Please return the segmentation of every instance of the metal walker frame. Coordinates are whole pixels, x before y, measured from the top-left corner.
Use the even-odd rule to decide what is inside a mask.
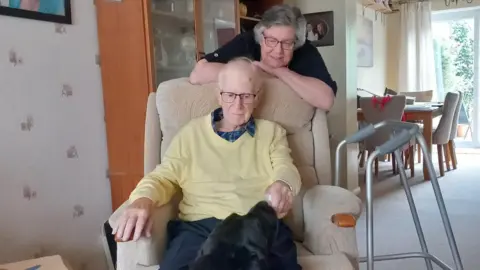
[[[374,134],[378,129],[385,128],[390,128],[392,132],[391,138],[382,145],[377,147],[373,153],[369,156],[366,165],[366,218],[367,240],[367,255],[359,260],[360,264],[366,262],[368,270],[374,270],[374,261],[383,261],[414,258],[424,258],[428,270],[433,270],[432,261],[443,270],[464,270],[454,235],[446,209],[441,190],[436,175],[431,158],[428,151],[424,137],[419,131],[418,125],[411,123],[396,121],[384,121],[374,125],[370,125],[360,130],[351,136],[340,142],[336,149],[335,172],[334,184],[339,187],[340,167],[340,155],[343,146],[354,143],[359,143]],[[373,201],[372,188],[372,166],[375,159],[379,156],[382,156],[393,152],[399,172],[400,179],[404,189],[410,209],[422,251],[374,256],[374,249],[373,210],[372,205]],[[450,267],[435,256],[429,253],[426,242],[417,211],[401,158],[401,153],[400,148],[409,143],[414,137],[419,144],[431,178],[431,182],[443,223],[450,248],[455,264],[455,268]]]

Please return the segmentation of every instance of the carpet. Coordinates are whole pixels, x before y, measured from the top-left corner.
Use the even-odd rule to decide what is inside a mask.
[[[478,160],[480,155],[464,154],[458,154],[458,170],[446,172],[445,176],[439,180],[445,202],[462,260],[464,269],[480,269],[480,235],[479,231],[480,217],[480,181],[478,181]],[[417,251],[421,250],[407,201],[398,176],[393,176],[391,172],[391,164],[383,163],[380,168],[380,174],[374,185],[374,239],[375,255]],[[421,164],[416,164],[416,177],[409,180],[430,253],[446,263],[453,266],[453,261],[439,212],[430,182],[422,181],[422,171]],[[426,269],[424,259],[408,259],[403,260],[380,262],[375,263],[375,270],[407,270]],[[357,236],[360,256],[366,256],[366,226],[365,215],[361,216],[357,226]],[[360,269],[366,269],[366,265],[362,263]],[[435,270],[440,268],[434,265]],[[359,179],[364,179],[362,174]],[[359,194],[363,198],[365,194]],[[437,171],[439,167],[435,164]]]

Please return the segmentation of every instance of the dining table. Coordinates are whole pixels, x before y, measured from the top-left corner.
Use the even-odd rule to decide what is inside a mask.
[[[432,157],[432,147],[433,125],[433,120],[434,118],[442,115],[443,107],[443,102],[416,102],[410,105],[406,105],[404,111],[405,121],[410,121],[421,122],[423,125],[423,133],[430,158]],[[431,180],[429,173],[426,163],[425,156],[424,154],[423,165],[424,180]],[[364,115],[360,107],[357,110],[357,121],[365,121]]]

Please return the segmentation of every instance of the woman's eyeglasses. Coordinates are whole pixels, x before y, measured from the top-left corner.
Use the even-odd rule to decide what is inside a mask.
[[[255,101],[256,94],[245,93],[239,94],[234,93],[230,92],[221,92],[221,97],[224,102],[229,103],[233,103],[238,96],[244,104],[248,104],[253,103],[254,99]]]
[[[280,41],[275,38],[266,36],[264,36],[265,43],[268,47],[273,48],[275,48],[280,42],[282,50],[292,50],[295,44],[295,41],[291,40],[284,41]]]

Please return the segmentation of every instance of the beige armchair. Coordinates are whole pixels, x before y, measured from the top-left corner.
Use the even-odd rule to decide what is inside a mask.
[[[295,199],[294,208],[286,218],[286,222],[293,231],[298,249],[299,262],[305,270],[315,269],[328,270],[349,270],[358,268],[358,260],[356,237],[354,224],[341,225],[341,213],[348,217],[358,217],[362,209],[361,201],[351,192],[338,187],[331,186],[332,182],[329,138],[325,113],[310,106],[285,85],[276,79],[269,79],[261,93],[261,102],[255,112],[256,117],[279,122],[287,131],[293,158],[302,176],[303,189]],[[217,106],[214,84],[199,86],[192,85],[184,78],[163,82],[158,88],[157,92],[150,95],[148,100],[145,130],[145,173],[150,172],[159,162],[167,146],[179,128],[193,118],[207,114]],[[118,243],[117,250],[117,270],[140,270],[157,269],[166,244],[166,223],[176,216],[176,204],[172,202],[154,211],[155,224],[152,238],[142,238],[138,241]],[[127,204],[126,201],[108,220],[113,227]],[[334,220],[338,217],[339,221]]]

